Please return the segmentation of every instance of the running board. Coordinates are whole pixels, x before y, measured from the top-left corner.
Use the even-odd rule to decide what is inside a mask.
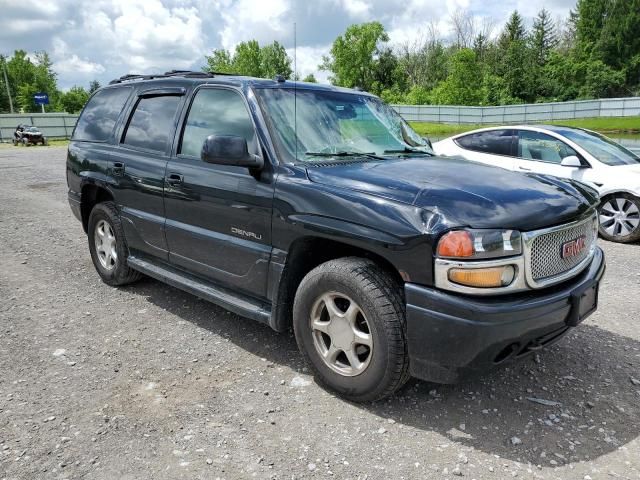
[[[189,274],[173,268],[133,256],[129,256],[127,262],[130,267],[144,274],[218,305],[223,308],[239,315],[270,325],[271,312],[266,305],[245,297],[240,297],[228,290],[215,286]]]

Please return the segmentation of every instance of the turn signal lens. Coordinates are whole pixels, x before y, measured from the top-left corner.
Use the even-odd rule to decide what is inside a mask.
[[[454,268],[448,271],[448,276],[450,281],[461,285],[479,288],[495,288],[507,286],[513,281],[515,274],[514,266],[504,266],[498,267],[475,269]]]
[[[471,234],[466,231],[452,231],[443,236],[441,240],[439,241],[437,251],[438,256],[443,257],[453,257],[457,258],[462,257],[470,257],[474,254],[473,241]]]

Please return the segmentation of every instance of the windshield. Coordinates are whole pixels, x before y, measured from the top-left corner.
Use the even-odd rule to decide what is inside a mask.
[[[292,161],[317,162],[325,162],[327,157],[366,156],[417,154],[434,154],[426,141],[419,136],[393,109],[378,99],[367,95],[318,90],[298,89],[295,95],[293,88],[268,88],[256,90],[266,115],[270,120],[272,132],[285,156]]]
[[[640,158],[635,154],[621,145],[602,135],[593,132],[581,130],[570,130],[569,129],[558,132],[574,142],[596,158],[596,159],[605,164],[611,166],[627,165],[640,163]]]
[[[38,132],[38,129],[35,127],[25,127],[25,131],[28,132]]]

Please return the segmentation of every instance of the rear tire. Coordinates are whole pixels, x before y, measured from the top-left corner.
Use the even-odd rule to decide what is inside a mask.
[[[315,373],[317,381],[324,386],[351,401],[360,402],[374,401],[391,395],[409,379],[409,362],[407,350],[405,312],[402,289],[383,269],[371,260],[353,257],[347,257],[326,262],[308,273],[299,285],[294,302],[293,316],[294,332],[298,346]]]
[[[88,225],[88,240],[91,257],[94,265],[103,282],[112,286],[119,286],[133,283],[141,278],[142,274],[132,269],[127,265],[128,249],[119,214],[113,201],[96,204],[90,213]]]
[[[600,236],[606,240],[622,243],[630,243],[640,241],[640,198],[624,193],[618,193],[606,196],[602,199],[598,210],[599,216],[599,230]]]

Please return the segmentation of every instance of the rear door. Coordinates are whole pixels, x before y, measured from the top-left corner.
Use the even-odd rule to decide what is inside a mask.
[[[271,251],[271,220],[274,184],[268,161],[262,172],[250,172],[246,167],[208,164],[199,159],[205,138],[213,134],[242,136],[246,139],[251,153],[263,155],[243,93],[231,88],[216,86],[203,86],[196,91],[184,119],[175,156],[171,158],[167,169],[165,190],[166,230],[170,263],[217,283],[256,297],[266,297],[267,272]]]
[[[512,170],[515,168],[514,162],[515,142],[516,140],[514,130],[510,129],[498,129],[473,133],[456,138],[454,141],[463,151],[463,156],[468,159]]]
[[[125,127],[121,133],[119,145],[115,151],[110,163],[110,175],[117,183],[115,187],[128,246],[134,255],[140,253],[168,260],[168,251],[164,231],[165,212],[163,198],[165,172],[175,132],[177,117],[186,91],[182,88],[148,90],[140,93],[135,102]]]

